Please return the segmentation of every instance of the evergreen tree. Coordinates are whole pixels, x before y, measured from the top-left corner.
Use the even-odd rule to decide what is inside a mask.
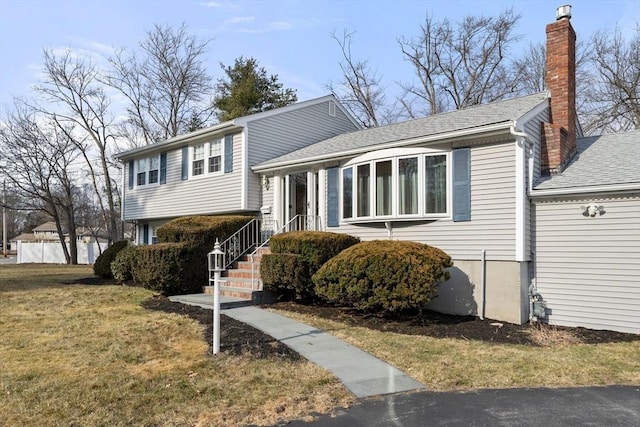
[[[288,88],[284,89],[283,84],[279,82],[277,75],[268,75],[266,70],[258,65],[257,61],[253,58],[238,57],[233,66],[220,65],[226,74],[226,78],[219,79],[216,85],[217,94],[214,100],[214,106],[217,112],[218,121],[227,121],[236,118],[289,105],[297,101],[296,91]]]

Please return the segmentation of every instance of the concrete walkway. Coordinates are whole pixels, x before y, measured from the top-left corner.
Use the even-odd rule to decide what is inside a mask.
[[[275,338],[288,346],[310,361],[332,372],[358,398],[424,389],[424,385],[414,380],[396,368],[369,354],[329,334],[302,323],[254,306],[237,306],[240,300],[221,298],[221,306],[235,308],[224,308],[223,314],[256,328]],[[213,295],[197,294],[171,297],[169,300],[212,309]]]

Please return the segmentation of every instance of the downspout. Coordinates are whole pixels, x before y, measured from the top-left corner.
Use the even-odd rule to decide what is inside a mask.
[[[485,312],[485,302],[486,280],[486,251],[484,248],[481,253],[481,285],[480,308],[479,313],[480,320],[484,320]]]

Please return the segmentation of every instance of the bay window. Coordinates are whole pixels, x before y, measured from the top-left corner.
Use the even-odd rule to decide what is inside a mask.
[[[451,186],[449,182],[449,153],[423,148],[409,148],[407,149],[394,149],[364,154],[348,163],[342,170],[342,219],[349,221],[363,220],[368,221],[379,219],[386,220],[395,218],[404,219],[440,218],[448,216]]]

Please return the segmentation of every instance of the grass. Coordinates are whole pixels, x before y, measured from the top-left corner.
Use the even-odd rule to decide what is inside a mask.
[[[304,417],[313,412],[327,412],[337,406],[349,405],[354,399],[332,375],[310,363],[255,358],[250,354],[239,356],[219,355],[215,357],[208,355],[201,325],[186,317],[143,309],[139,304],[153,295],[150,291],[133,287],[72,285],[64,283],[93,274],[91,268],[83,266],[21,265],[2,265],[0,272],[0,425],[74,425],[97,426],[152,425],[176,426],[189,425],[271,425],[279,420]]]
[[[275,310],[280,314],[293,318],[328,332],[394,365],[433,390],[456,390],[490,388],[579,386],[583,385],[640,384],[640,341],[599,344],[582,344],[568,332],[531,327],[531,333],[539,346],[507,344],[496,344],[480,341],[410,335],[379,331],[360,326],[351,326],[341,322],[312,315],[280,310]]]

